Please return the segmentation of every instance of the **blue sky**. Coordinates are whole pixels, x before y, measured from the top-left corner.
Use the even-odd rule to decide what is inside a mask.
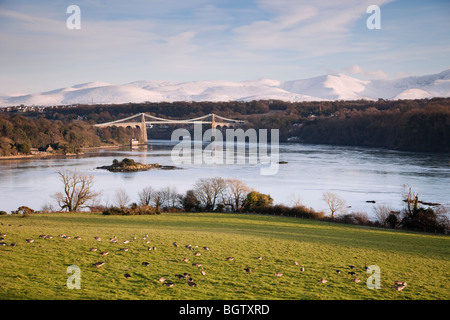
[[[86,82],[101,81],[117,84],[140,80],[192,81],[197,80],[227,80],[238,81],[265,78],[280,80],[293,80],[340,72],[363,79],[381,79],[437,73],[450,67],[450,1],[374,0],[313,1],[309,0],[230,0],[132,0],[128,1],[104,0],[38,1],[0,0],[0,93],[27,92],[39,92]],[[366,27],[367,7],[374,4],[381,8],[381,30],[370,30]],[[69,5],[78,5],[81,10],[81,30],[67,29],[66,22],[70,15],[65,12]]]

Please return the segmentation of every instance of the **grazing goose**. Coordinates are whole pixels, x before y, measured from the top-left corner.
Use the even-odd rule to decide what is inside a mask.
[[[129,278],[132,276],[128,273],[125,273],[124,276],[125,278]]]
[[[196,287],[197,285],[195,282],[194,283],[192,278],[189,278],[188,281],[188,285],[192,287]]]
[[[92,264],[97,268],[98,268],[104,265],[104,262],[99,262]]]
[[[227,256],[226,261],[233,261],[234,259],[234,257],[228,257]]]
[[[294,261],[294,265],[298,266],[299,264],[295,259]]]
[[[179,247],[178,246],[176,242],[173,242],[173,246],[175,247]]]
[[[93,247],[94,248],[90,248],[90,251],[94,252],[98,250],[97,248]]]
[[[336,272],[337,274],[341,274],[341,270],[336,270]]]
[[[198,267],[198,268],[202,266],[203,265],[199,263],[195,263],[191,265],[197,267]]]
[[[189,260],[186,256],[183,260],[183,262],[187,263]]]
[[[74,239],[79,240],[81,240],[81,237],[79,236],[75,236]]]
[[[357,274],[354,272],[348,272],[348,276],[349,275],[353,276]]]
[[[130,249],[128,248],[123,248],[119,249],[121,251],[126,252]]]
[[[367,272],[368,268],[366,264],[365,262],[364,266],[364,270],[366,270]]]
[[[353,278],[355,279],[351,279],[352,282],[359,283],[361,280],[357,278]]]
[[[248,267],[244,269],[247,273],[253,273],[254,271],[250,268]]]
[[[318,280],[318,283],[326,283],[327,281],[328,280],[321,278],[323,279]]]
[[[204,277],[206,274],[206,273],[202,267],[201,269],[201,273]]]
[[[203,249],[206,250],[210,250],[210,248],[206,246],[204,246]]]
[[[356,267],[352,265],[349,265],[349,268],[352,269],[356,269]]]
[[[184,276],[180,274],[176,274],[175,277],[179,279],[184,279],[185,277]]]
[[[124,240],[123,243],[125,244],[127,244],[131,241],[127,240]]]
[[[104,256],[108,255],[110,253],[108,251],[104,251],[104,252],[99,253]]]
[[[174,286],[174,283],[170,282],[164,282],[163,284],[169,287],[169,288]]]
[[[276,271],[275,276],[280,277],[283,275],[281,272],[277,272]]]
[[[34,241],[34,239],[26,239],[26,242],[29,243],[33,243]]]
[[[161,277],[161,279],[160,277],[158,281],[161,282],[163,282],[167,279],[163,277]]]
[[[256,259],[260,260],[264,259],[260,256]]]
[[[305,270],[304,266],[302,265],[301,269],[299,270],[302,272],[306,271]]]
[[[407,283],[405,282],[399,281],[395,281],[394,284],[394,288],[398,291],[402,291],[407,285]]]
[[[200,252],[197,252],[193,255],[198,256],[202,255],[201,254]]]
[[[145,266],[150,266],[150,263],[146,262],[142,262],[142,265]]]
[[[96,236],[93,238],[97,241],[101,241],[101,238]]]
[[[15,243],[11,243],[10,246],[11,247],[15,247],[16,246]]]

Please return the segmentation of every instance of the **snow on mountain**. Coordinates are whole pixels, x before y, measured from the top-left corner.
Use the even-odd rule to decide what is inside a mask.
[[[376,100],[380,98],[387,99],[414,99],[438,97],[450,97],[450,69],[436,74],[385,80],[362,80],[343,74],[325,75],[312,78],[289,81],[281,81],[263,78],[255,80],[236,82],[222,80],[181,82],[150,80],[137,81],[121,85],[115,85],[104,82],[91,82],[34,94],[6,94],[0,95],[0,106],[21,105],[50,105],[89,104],[93,103],[98,104],[138,102],[210,101],[242,101],[261,100],[308,101],[335,100],[355,100],[359,99]]]

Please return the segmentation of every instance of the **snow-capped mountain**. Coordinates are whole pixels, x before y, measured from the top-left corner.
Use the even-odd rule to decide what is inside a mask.
[[[450,97],[450,69],[437,74],[421,76],[415,76],[389,80],[362,80],[343,74],[326,75],[301,80],[283,81],[264,79],[237,82],[216,80],[210,81],[176,82],[154,80],[150,81],[137,81],[121,85],[115,85],[103,82],[92,82],[35,94],[17,95],[0,95],[0,106],[23,105],[41,105],[100,104],[137,102],[211,101],[230,101],[275,100],[293,101],[350,100],[364,99],[368,100],[387,99],[414,99],[438,97]]]

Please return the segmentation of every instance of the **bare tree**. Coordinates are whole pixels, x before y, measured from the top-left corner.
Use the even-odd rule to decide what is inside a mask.
[[[374,211],[378,221],[382,224],[380,225],[386,226],[388,225],[387,220],[392,211],[393,211],[392,208],[386,205],[381,205],[379,204],[373,208]]]
[[[94,182],[94,176],[80,173],[76,170],[75,171],[65,170],[56,170],[64,186],[64,191],[56,193],[54,197],[62,210],[66,210],[70,212],[76,212],[81,208],[86,207],[88,202],[94,200],[101,195],[101,192],[96,192],[92,190]]]
[[[153,200],[154,192],[153,188],[149,186],[141,190],[138,194],[139,200],[139,204],[142,205],[150,205],[151,201]]]
[[[223,201],[225,205],[230,205],[233,212],[240,211],[244,204],[244,202],[248,195],[253,189],[240,180],[236,179],[228,179],[224,182],[226,183],[226,187],[223,193]]]
[[[128,203],[130,202],[130,198],[126,191],[122,188],[119,188],[115,193],[115,203],[118,207],[123,208],[127,207]]]
[[[331,216],[333,220],[334,214],[337,213],[342,213],[346,212],[346,205],[345,200],[344,200],[337,195],[333,193],[329,192],[324,192],[322,198],[327,204],[331,212]]]
[[[200,179],[195,183],[194,187],[194,191],[195,195],[200,202],[203,208],[208,211],[212,211],[217,207],[215,206],[222,201],[223,193],[226,187],[226,183],[224,179],[219,177],[213,178],[204,178]]]

